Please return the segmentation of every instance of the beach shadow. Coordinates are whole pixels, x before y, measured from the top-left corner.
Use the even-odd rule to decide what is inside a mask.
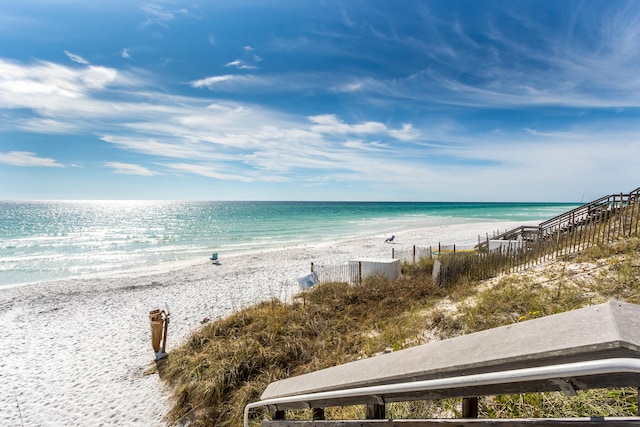
[[[157,372],[160,379],[162,379],[164,375],[166,367],[165,366],[169,357],[168,354],[167,356],[155,361],[156,371]]]
[[[157,374],[162,379],[166,370],[166,366],[167,360],[169,356],[168,355],[160,359],[156,360],[152,363],[148,365],[148,369],[143,372],[143,376],[149,376]]]

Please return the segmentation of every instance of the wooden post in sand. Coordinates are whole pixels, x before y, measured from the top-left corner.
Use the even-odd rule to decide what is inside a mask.
[[[169,319],[169,310],[166,306],[164,310],[155,309],[149,312],[151,331],[152,346],[155,353],[155,357],[156,361],[166,357],[166,348],[167,334]]]
[[[159,353],[163,330],[163,324],[162,315],[159,309],[154,309],[149,314],[150,318],[152,347],[155,353]]]

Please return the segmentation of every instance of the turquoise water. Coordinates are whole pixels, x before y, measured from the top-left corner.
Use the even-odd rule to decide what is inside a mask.
[[[127,270],[193,259],[205,259],[214,251],[226,254],[279,247],[305,242],[317,242],[384,233],[410,228],[469,222],[506,221],[543,221],[572,208],[576,204],[540,203],[431,203],[359,202],[184,202],[162,201],[71,201],[39,202],[0,202],[0,286],[35,282]]]

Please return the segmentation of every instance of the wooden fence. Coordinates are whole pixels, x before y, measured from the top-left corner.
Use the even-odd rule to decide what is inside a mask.
[[[311,265],[311,271],[315,273],[318,279],[317,284],[324,283],[340,282],[353,283],[357,283],[361,275],[359,264],[351,264],[347,263],[338,265],[324,265],[313,263]]]
[[[450,285],[463,277],[482,280],[515,271],[524,270],[547,260],[577,252],[594,245],[608,243],[623,237],[627,237],[638,234],[640,217],[640,187],[628,194],[619,194],[606,196],[545,221],[536,226],[521,226],[497,235],[480,243],[472,250],[468,247],[458,247],[452,244],[446,245],[439,243],[437,247],[413,246],[409,248],[392,248],[391,258],[414,263],[426,258],[435,258],[433,276],[435,281],[442,286]],[[357,265],[347,263],[339,265],[320,265],[311,263],[311,271],[317,273],[318,283],[335,282],[355,283],[361,279],[361,272]],[[490,250],[490,241],[496,240],[505,242],[504,246],[494,250]]]
[[[409,262],[414,263],[418,262],[422,259],[429,258],[433,257],[434,250],[430,247],[425,247],[413,245],[412,247],[408,248],[392,248],[391,257],[393,259],[398,259],[404,262]]]
[[[491,250],[489,239],[479,244],[476,253],[453,253],[439,256],[434,265],[434,280],[441,285],[451,284],[463,277],[481,280],[493,277],[500,274],[525,269],[547,260],[577,252],[594,245],[609,243],[624,237],[629,237],[638,233],[640,216],[640,206],[638,202],[640,195],[640,187],[628,194],[610,195],[574,209],[544,222],[537,227],[519,227],[496,236],[493,240],[516,241],[520,244]]]

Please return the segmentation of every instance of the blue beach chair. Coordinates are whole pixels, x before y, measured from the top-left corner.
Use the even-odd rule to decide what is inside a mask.
[[[210,260],[212,261],[212,265],[214,263],[219,263],[218,257],[218,253],[213,252],[210,258]]]

